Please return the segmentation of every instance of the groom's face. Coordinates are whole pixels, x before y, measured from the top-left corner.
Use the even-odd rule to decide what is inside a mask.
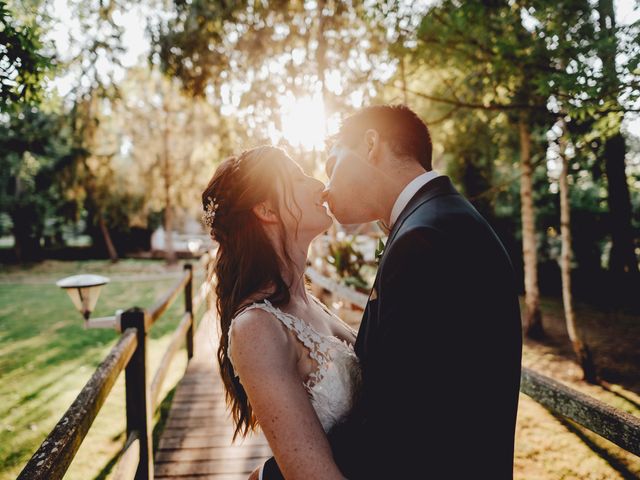
[[[372,193],[371,189],[370,166],[366,160],[367,151],[364,143],[351,147],[339,141],[330,149],[325,169],[329,180],[326,191],[326,200],[332,213],[340,223],[345,224],[365,223],[376,219],[367,207],[367,203]]]

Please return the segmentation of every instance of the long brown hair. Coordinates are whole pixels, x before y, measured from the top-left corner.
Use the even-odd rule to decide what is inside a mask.
[[[232,319],[238,314],[244,301],[261,291],[275,305],[284,305],[290,301],[290,290],[282,275],[282,261],[288,264],[291,260],[287,253],[284,225],[280,221],[281,245],[284,258],[279,257],[252,208],[263,201],[270,201],[279,213],[279,197],[277,186],[279,185],[298,210],[293,216],[299,220],[301,212],[294,199],[289,195],[291,178],[285,164],[289,159],[282,149],[271,146],[260,146],[224,160],[218,167],[202,195],[203,208],[207,211],[207,205],[211,203],[213,207],[209,222],[211,236],[219,244],[214,271],[216,278],[216,303],[220,326],[221,337],[217,353],[221,376],[224,384],[227,404],[230,408],[235,425],[234,440],[239,433],[243,437],[257,428],[257,421],[244,389],[236,375],[228,355],[229,330]]]

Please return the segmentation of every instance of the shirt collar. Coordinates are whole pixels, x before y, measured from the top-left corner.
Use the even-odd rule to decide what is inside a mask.
[[[392,208],[390,219],[390,227],[392,227],[402,211],[407,205],[413,196],[426,184],[435,178],[441,175],[433,169],[416,177],[406,185],[396,200]]]

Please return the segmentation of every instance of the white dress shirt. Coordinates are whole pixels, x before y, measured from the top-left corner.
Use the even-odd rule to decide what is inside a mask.
[[[396,200],[392,209],[390,219],[390,227],[394,227],[393,226],[402,211],[407,205],[413,196],[427,183],[437,177],[441,176],[437,171],[431,170],[418,176],[406,185]]]

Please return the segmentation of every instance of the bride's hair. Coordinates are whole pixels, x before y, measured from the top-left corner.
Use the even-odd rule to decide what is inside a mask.
[[[216,277],[216,305],[220,323],[220,342],[217,354],[220,370],[226,393],[226,400],[231,410],[235,426],[234,439],[256,429],[257,421],[244,389],[236,376],[228,354],[229,330],[232,319],[238,314],[246,299],[256,295],[267,298],[275,305],[288,304],[290,297],[289,287],[283,279],[281,262],[291,263],[285,244],[286,239],[284,225],[280,221],[281,258],[251,208],[264,201],[270,201],[281,219],[278,209],[280,204],[277,186],[280,185],[287,198],[298,208],[290,193],[291,178],[285,163],[290,160],[282,149],[271,146],[260,146],[224,160],[218,167],[202,195],[205,221],[210,229],[210,235],[218,244],[214,273]]]

